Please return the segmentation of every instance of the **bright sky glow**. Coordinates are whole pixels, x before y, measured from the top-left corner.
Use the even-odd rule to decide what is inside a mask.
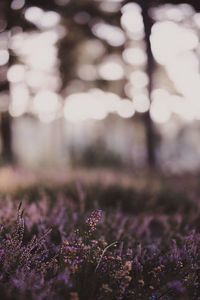
[[[8,63],[9,59],[9,52],[8,51],[3,49],[4,50],[0,50],[0,66],[2,66]]]
[[[124,74],[124,70],[120,63],[114,61],[107,59],[109,60],[106,60],[99,65],[98,70],[100,77],[106,80],[111,80],[109,81],[115,80],[119,80],[123,78]]]
[[[135,110],[136,111],[140,113],[144,113],[148,111],[150,106],[150,102],[148,96],[144,93],[136,93],[136,94],[133,99],[133,103]]]
[[[104,23],[96,23],[92,28],[93,33],[99,38],[105,40],[106,42],[112,46],[117,47],[123,45],[125,41],[125,36],[123,32],[119,27],[111,25]]]
[[[105,92],[97,88],[88,90],[90,91],[81,93],[74,93],[67,97],[65,102],[64,109],[64,115],[67,120],[73,122],[79,122],[90,119],[103,120],[110,113],[117,113],[126,118],[133,116],[135,111],[133,105],[131,101],[126,99],[122,101],[118,95],[110,92]]]
[[[166,15],[167,19],[172,21],[176,21],[178,22],[183,20],[183,13],[179,7],[177,6],[170,6],[170,8],[169,6],[167,10],[166,8]]]
[[[198,33],[195,26],[200,27],[200,22],[199,13],[195,13],[193,8],[188,4],[175,5],[166,5],[156,8],[151,11],[152,15],[155,20],[161,20],[153,25],[151,37],[151,42],[153,54],[158,63],[163,65],[170,79],[173,83],[177,92],[183,96],[171,95],[168,94],[168,108],[166,108],[166,120],[167,118],[167,112],[171,111],[180,116],[186,121],[190,121],[195,119],[199,119],[200,113],[200,106],[199,102],[200,96],[200,84],[199,63],[199,59],[197,55],[199,44]],[[156,110],[158,113],[158,100],[156,100],[153,107],[153,103],[151,109],[152,115],[156,120]],[[186,23],[177,23],[181,21]]]
[[[127,83],[126,83],[124,87],[124,91],[127,97],[129,98],[133,98],[135,94],[135,89],[131,83],[129,82]]]
[[[155,59],[161,64],[165,65],[171,61],[175,57],[176,57],[185,51],[195,49],[198,44],[198,38],[193,30],[189,29],[170,21],[165,21],[163,22],[158,22],[153,25],[151,37],[151,41],[152,49]]]
[[[135,71],[130,74],[130,78],[129,79],[134,88],[140,89],[146,87],[148,83],[148,78],[147,74],[143,71]]]
[[[23,33],[19,33],[14,35],[10,38],[9,44],[9,48],[16,52],[16,54],[18,50],[22,47],[21,43],[24,42],[24,35]]]
[[[200,109],[195,109],[197,108],[193,105],[191,105],[191,103],[182,97],[175,95],[171,95],[169,99],[168,99],[171,110],[173,112],[178,115],[183,119],[186,121],[190,121],[194,120],[194,118],[198,116],[198,113],[200,113]]]
[[[29,66],[33,68],[37,68],[43,71],[52,69],[55,65],[57,61],[56,58],[56,49],[52,47],[49,47],[48,52],[44,48],[41,51],[37,50],[36,51],[31,53],[30,56],[27,57],[26,61]]]
[[[53,91],[55,91],[59,89],[60,84],[60,80],[59,76],[55,76],[58,74],[53,74],[49,73],[47,74],[38,70],[34,70],[34,69],[27,72],[26,71],[26,75],[25,79],[28,86],[33,89],[37,91],[39,89],[50,89]]]
[[[196,119],[200,120],[200,86],[199,59],[198,55],[200,51],[198,32],[200,28],[200,13],[195,13],[191,6],[186,4],[176,5],[167,4],[154,8],[149,12],[156,22],[152,26],[151,41],[152,50],[156,61],[164,67],[169,79],[173,82],[168,88],[172,94],[163,89],[153,90],[151,106],[146,90],[149,79],[144,69],[147,62],[146,51],[144,45],[144,27],[141,7],[134,2],[123,5],[121,0],[99,1],[99,8],[108,12],[114,12],[121,8],[121,24],[123,31],[120,27],[105,23],[98,19],[91,28],[96,38],[86,40],[80,43],[80,54],[76,74],[80,80],[72,80],[66,88],[65,92],[68,96],[64,104],[64,117],[70,121],[81,121],[89,119],[103,120],[110,113],[115,113],[124,118],[131,118],[136,112],[143,113],[149,110],[152,120],[160,124],[169,121],[172,113],[182,117],[186,122]],[[11,102],[9,106],[10,115],[17,117],[33,108],[33,112],[38,115],[39,119],[44,122],[49,122],[56,119],[61,109],[61,102],[57,92],[61,83],[58,68],[59,64],[57,43],[60,37],[67,33],[61,22],[60,15],[53,11],[45,11],[38,7],[32,6],[24,10],[26,20],[36,25],[42,31],[25,33],[21,32],[16,33],[13,28],[8,47],[18,56],[20,63],[12,65],[8,70],[7,77],[11,85]],[[122,80],[125,76],[127,80],[124,89],[127,98],[133,100],[123,99],[113,93],[94,88],[93,81],[100,79],[111,81]],[[8,36],[6,36],[3,47],[0,51],[0,66],[6,65],[9,60],[9,51],[7,50]],[[112,47],[127,46],[120,56],[106,54],[105,40]],[[80,24],[88,23],[91,18],[87,12],[82,11],[74,16],[75,21]],[[17,10],[25,4],[25,0],[13,0],[10,7]],[[30,106],[31,99],[29,94],[33,95],[33,107]],[[111,87],[119,84],[110,82]]]
[[[25,67],[23,65],[17,64],[15,65],[13,65],[8,69],[7,76],[9,82],[16,83],[24,81],[25,77]]]
[[[36,114],[42,122],[50,122],[56,119],[60,114],[61,104],[58,96],[56,93],[60,86],[61,81],[58,70],[57,48],[56,44],[60,36],[60,30],[56,27],[51,30],[47,30],[40,32],[34,32],[25,33],[21,32],[16,34],[11,37],[10,47],[14,53],[18,56],[20,61],[23,61],[24,65],[20,64],[13,65],[8,69],[7,76],[8,80],[12,83],[23,83],[27,91],[33,94],[33,104],[32,106],[30,97],[25,96],[25,90],[21,87],[17,89],[12,88],[16,93],[16,97],[13,93],[12,101],[9,108],[9,111],[12,116],[20,116],[27,110],[27,101],[29,101],[28,110]],[[37,22],[37,19],[43,16],[43,21],[38,21],[39,23],[43,22],[43,29],[49,27],[50,27],[51,22],[57,23],[52,20],[55,16],[54,13],[50,12],[43,14],[43,11],[36,7],[35,8],[31,7],[29,12],[28,8],[25,13],[28,20]],[[21,97],[23,97],[23,101],[17,100]]]
[[[26,75],[26,81],[29,86],[33,88],[39,88],[45,84],[46,79],[44,75],[45,74],[39,71],[33,70],[29,71],[28,71]]]
[[[193,20],[195,24],[199,29],[200,27],[200,13],[195,13],[194,17],[193,15]]]
[[[165,101],[161,100],[161,101],[158,100],[154,100],[151,105],[150,110],[150,114],[153,121],[157,123],[163,123],[168,122],[171,116],[171,111],[169,109],[168,105]]]
[[[58,98],[57,94],[53,93],[54,92],[45,91],[41,91],[35,96],[34,101],[34,106],[36,111],[40,113],[41,112],[46,112],[48,113],[56,110],[58,105]]]
[[[25,12],[25,18],[30,22],[31,22],[40,28],[44,29],[48,29],[53,27],[59,24],[60,20],[60,18],[59,14],[53,11],[43,11],[41,8],[33,6],[28,8],[27,8]]]
[[[41,121],[45,122],[49,122],[53,121],[56,117],[56,115],[60,106],[59,98],[57,94],[53,92],[43,90],[43,91],[38,92],[34,98],[33,102],[34,108],[35,111],[38,115]]]
[[[120,116],[124,118],[131,118],[135,113],[134,105],[133,104],[130,100],[126,99],[122,99],[119,103],[117,108],[117,112],[119,115]]]
[[[183,13],[178,5],[173,5],[167,4],[156,8],[151,9],[150,12],[152,18],[157,21],[161,21],[165,20],[176,21],[178,22],[183,20]]]
[[[183,13],[185,19],[186,18],[190,18],[193,14],[194,16],[195,11],[194,9],[190,4],[186,3],[183,3],[179,5],[180,8]]]
[[[41,20],[40,19],[40,24],[43,29],[48,29],[53,27],[59,24],[60,20],[60,18],[59,14],[53,11],[48,11],[46,12],[45,12]]]
[[[127,48],[123,51],[122,56],[125,61],[130,64],[134,66],[138,66],[143,65],[146,63],[146,55],[142,48],[138,48],[134,47],[136,48]]]
[[[43,33],[32,32],[28,34],[24,33],[20,33],[15,35],[11,38],[11,43],[10,45],[11,49],[15,51],[17,55],[22,56],[28,56],[33,55],[33,52],[37,52],[38,55],[40,51],[48,55],[49,49],[51,53],[52,49],[49,47],[54,47],[55,49],[55,45],[59,38],[58,33],[54,30],[48,30],[50,31],[41,32]]]
[[[179,116],[184,120],[188,122],[189,121],[200,118],[200,107],[199,98],[193,99],[188,99],[180,96],[174,95],[169,94],[166,90],[162,89],[157,89],[152,92],[152,102],[150,110],[150,113],[153,120],[158,123],[163,123],[167,122],[170,118],[171,117],[171,113],[174,113]]]
[[[89,119],[94,119],[101,120],[105,118],[107,114],[105,107],[98,99],[91,94],[89,93],[77,93],[71,95],[67,97],[64,108],[64,115],[67,120],[72,122],[83,121]]]
[[[13,38],[11,45],[17,55],[21,56],[24,60],[27,65],[31,68],[37,68],[43,71],[52,69],[56,65],[57,61],[57,49],[55,45],[58,39],[57,33],[54,31],[47,31],[43,33],[33,33],[28,35],[24,34],[20,34]]]
[[[116,94],[109,92],[105,93],[103,93],[102,98],[102,99],[104,102],[105,107],[107,108],[108,112],[116,112],[119,102],[121,101],[119,96]]]
[[[121,9],[122,14],[128,11],[134,11],[138,13],[141,13],[142,11],[142,10],[139,4],[135,3],[128,3],[124,5]]]
[[[169,95],[166,90],[158,89],[152,92],[152,101],[150,109],[150,114],[153,121],[157,123],[163,123],[168,122],[171,116],[171,112],[169,102]]]
[[[169,4],[169,3],[161,6],[159,6],[150,10],[150,14],[153,19],[157,21],[162,21],[167,20],[171,21],[180,22],[189,18],[194,15],[194,9],[188,4],[184,3],[184,4],[177,5]]]
[[[144,28],[143,19],[141,13],[141,9],[139,5],[135,3],[129,3],[122,7],[121,12],[122,10],[121,22],[122,28],[127,32],[128,36],[134,38],[132,39],[138,40],[142,39],[144,36]]]
[[[28,106],[29,100],[29,93],[27,88],[26,85],[22,84],[13,84],[15,85],[11,85],[11,102],[9,106],[9,113],[14,117],[18,117],[22,115],[26,112]]]
[[[103,104],[108,114],[109,113],[113,113],[117,111],[118,104],[119,104],[121,100],[119,96],[117,94],[110,92],[104,92],[104,91],[97,88],[89,90],[89,93],[99,101]]]
[[[25,18],[30,22],[34,23],[38,23],[41,19],[43,16],[44,12],[41,8],[33,6],[28,8],[27,8],[25,12]]]
[[[25,2],[25,0],[13,0],[11,3],[11,9],[15,10],[19,10],[20,9],[24,6]]]
[[[197,97],[195,96],[200,96],[200,83],[199,66],[199,62],[197,56],[193,53],[195,52],[188,51],[179,56],[175,59],[171,61],[171,63],[166,66],[166,68],[170,78],[172,79],[175,85],[178,92],[182,93],[185,97],[190,98]]]

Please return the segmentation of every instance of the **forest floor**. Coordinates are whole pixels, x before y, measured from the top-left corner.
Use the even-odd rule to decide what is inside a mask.
[[[18,168],[6,167],[0,169],[0,219],[1,223],[0,246],[0,299],[67,299],[72,300],[163,299],[200,299],[200,174],[172,175],[146,171],[138,172],[98,169],[85,169],[33,172]]]

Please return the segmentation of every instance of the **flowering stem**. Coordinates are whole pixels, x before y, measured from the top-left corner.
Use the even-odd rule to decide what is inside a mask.
[[[99,266],[106,251],[112,246],[118,243],[117,241],[116,241],[112,243],[106,247],[103,251],[98,263],[95,269],[95,273],[99,267]]]

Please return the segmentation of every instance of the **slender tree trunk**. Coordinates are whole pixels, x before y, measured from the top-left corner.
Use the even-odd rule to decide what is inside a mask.
[[[11,129],[12,125],[12,119],[8,112],[6,111],[7,112],[2,112],[0,115],[0,127],[1,147],[1,155],[4,163],[11,163],[13,162],[12,141],[12,133]],[[0,7],[0,9],[5,18],[8,23],[7,24],[7,29],[11,29],[13,21],[12,15],[12,11],[10,7],[12,1],[10,0],[5,0],[3,1],[1,0]],[[9,94],[9,84],[8,80],[0,83],[0,92],[8,92]],[[8,64],[9,66],[11,63],[11,57]]]
[[[152,53],[150,41],[150,37],[152,25],[152,21],[148,13],[148,1],[146,0],[141,0],[142,13],[143,17],[144,26],[145,34],[146,49],[147,55],[147,67],[146,71],[149,78],[148,89],[148,95],[151,102],[151,96],[152,88],[153,86],[152,81],[154,66],[154,61]],[[144,120],[146,128],[146,136],[147,156],[147,160],[149,167],[155,167],[156,165],[155,144],[155,134],[154,125],[151,119],[149,111],[144,115]]]
[[[12,140],[11,121],[11,117],[8,112],[4,112],[1,114],[1,118],[0,129],[1,133],[2,151],[2,157],[4,162],[9,163],[13,162],[12,145]]]
[[[12,134],[11,129],[12,123],[12,119],[8,112],[6,111],[7,112],[2,112],[0,115],[0,128],[1,148],[1,152],[2,160],[7,163],[11,163],[13,162],[12,143]],[[0,84],[0,92],[9,92],[9,82],[7,81],[5,82]]]

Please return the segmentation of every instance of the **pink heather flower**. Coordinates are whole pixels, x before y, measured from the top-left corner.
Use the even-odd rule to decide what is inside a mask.
[[[2,249],[0,249],[0,259],[1,259],[4,253],[4,250]]]
[[[97,230],[96,229],[96,225],[101,221],[102,217],[102,210],[96,210],[92,212],[91,215],[91,216],[86,219],[86,223],[90,228],[93,231]]]

